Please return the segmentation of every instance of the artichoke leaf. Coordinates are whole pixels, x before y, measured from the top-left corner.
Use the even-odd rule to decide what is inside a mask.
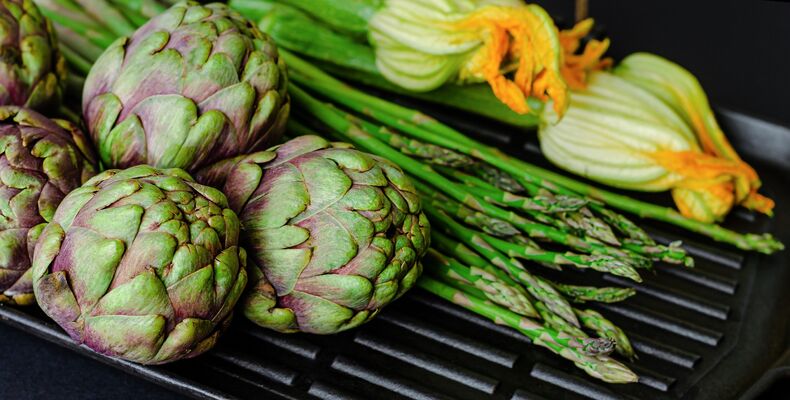
[[[102,315],[93,317],[86,317],[84,327],[84,338],[91,338],[87,344],[97,352],[111,356],[124,358],[133,362],[146,363],[158,352],[164,342],[166,334],[166,319],[159,315],[130,316],[124,315]]]
[[[90,312],[91,317],[107,315],[123,315],[136,316],[157,315],[162,316],[171,321],[175,313],[169,300],[166,288],[152,271],[144,271],[133,278],[107,292]]]

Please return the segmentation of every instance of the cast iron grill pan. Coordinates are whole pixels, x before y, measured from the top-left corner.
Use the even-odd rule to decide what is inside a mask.
[[[359,329],[331,336],[285,335],[259,328],[239,316],[218,347],[200,358],[159,367],[147,367],[107,358],[75,344],[37,309],[0,306],[0,320],[39,337],[194,398],[213,399],[276,397],[298,399],[506,399],[518,400],[562,399],[712,399],[737,397],[762,378],[774,377],[782,365],[776,363],[787,344],[788,301],[790,294],[783,287],[790,281],[786,252],[768,256],[742,252],[661,223],[641,222],[660,243],[682,240],[697,262],[694,269],[658,264],[655,273],[643,272],[644,282],[636,296],[622,303],[590,306],[602,312],[627,332],[640,359],[628,365],[642,377],[637,384],[613,385],[594,380],[563,359],[529,343],[526,337],[417,289],[383,311],[374,321]],[[743,156],[756,167],[764,181],[765,192],[779,204],[774,219],[739,210],[729,217],[726,225],[742,231],[771,232],[785,243],[790,243],[790,213],[783,211],[790,207],[790,130],[746,115],[724,110],[720,114],[721,122]],[[531,162],[545,166],[534,133],[458,115],[440,108],[430,107],[432,114],[481,140]],[[594,272],[576,272],[562,275],[564,281],[584,280],[593,284],[634,286],[631,281]],[[667,203],[666,196],[643,196],[648,200]],[[534,266],[551,278],[551,271]]]

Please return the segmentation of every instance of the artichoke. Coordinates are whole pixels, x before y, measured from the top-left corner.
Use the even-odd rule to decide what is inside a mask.
[[[28,305],[34,302],[30,268],[32,251],[38,236],[54,215],[58,205],[66,195],[96,173],[94,166],[95,160],[84,136],[77,128],[65,121],[49,119],[31,110],[12,106],[2,106],[0,110],[0,302]]]
[[[280,137],[289,112],[289,100],[286,90],[287,79],[285,67],[272,40],[236,12],[221,4],[200,5],[190,2],[177,4],[139,28],[130,38],[120,38],[107,48],[92,67],[85,83],[82,107],[88,129],[104,165],[114,168],[124,168],[140,164],[146,164],[162,168],[180,168],[193,171],[208,163],[260,149]]]
[[[53,110],[59,105],[64,91],[67,71],[64,57],[60,54],[55,33],[50,23],[41,13],[32,0],[0,0],[0,105],[17,105],[42,111]]]
[[[34,289],[39,306],[75,340],[103,354],[145,364],[159,364],[199,355],[212,347],[223,329],[230,322],[231,312],[247,283],[246,254],[238,245],[239,222],[235,213],[229,209],[224,195],[216,189],[198,184],[181,169],[162,170],[142,165],[123,170],[108,170],[71,192],[60,204],[51,223],[44,229],[36,245],[32,271]]]
[[[410,180],[396,165],[384,159],[358,151],[345,144],[331,143],[317,136],[302,136],[266,151],[226,161],[199,173],[197,179],[207,182],[225,181],[224,190],[233,209],[238,211],[243,227],[243,244],[251,253],[251,284],[242,306],[245,316],[259,325],[283,332],[300,331],[321,334],[330,334],[357,326],[371,319],[385,306],[412,287],[422,272],[420,260],[429,247],[429,222],[421,210],[419,198]]]

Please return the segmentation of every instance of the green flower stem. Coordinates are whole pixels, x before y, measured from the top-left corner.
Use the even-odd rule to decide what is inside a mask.
[[[700,222],[683,216],[676,210],[636,200],[626,196],[603,190],[554,172],[533,165],[511,157],[496,149],[482,144],[420,112],[362,93],[339,81],[315,67],[286,51],[280,52],[294,73],[294,81],[307,80],[310,87],[342,104],[379,120],[384,123],[423,141],[455,150],[487,162],[516,177],[561,194],[580,194],[603,202],[613,207],[641,217],[663,221],[735,246],[745,250],[752,250],[768,254],[783,249],[783,245],[769,234],[742,234],[722,227],[716,224]]]
[[[637,382],[638,376],[624,365],[608,357],[596,357],[585,354],[585,349],[594,347],[593,343],[601,343],[599,339],[588,339],[574,338],[546,327],[532,320],[482,300],[466,294],[459,290],[424,275],[417,284],[425,290],[456,304],[461,306],[498,324],[513,328],[531,339],[534,344],[545,348],[573,362],[577,366],[593,377],[612,383],[620,383]]]

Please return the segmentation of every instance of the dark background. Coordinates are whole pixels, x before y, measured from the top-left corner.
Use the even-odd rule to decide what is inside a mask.
[[[694,1],[665,0],[648,2],[628,0],[590,0],[589,13],[612,39],[610,54],[617,60],[634,51],[649,51],[666,57],[684,66],[697,75],[714,105],[742,111],[790,126],[790,7],[790,3],[779,1]],[[57,399],[170,399],[177,395],[141,380],[0,324],[0,397],[12,399],[52,398]],[[574,9],[572,0],[536,2],[547,8],[552,15],[565,17],[571,23]],[[776,394],[786,392],[788,385],[786,380],[771,391]]]

